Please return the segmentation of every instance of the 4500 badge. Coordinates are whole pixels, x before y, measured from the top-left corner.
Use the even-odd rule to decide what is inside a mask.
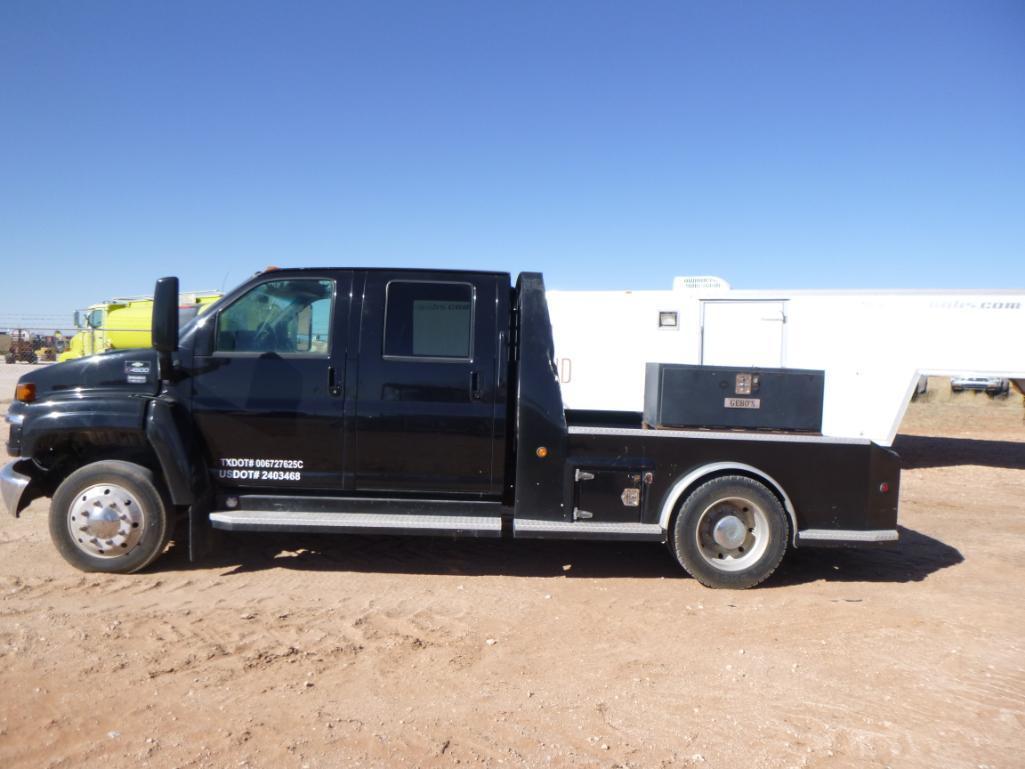
[[[218,475],[221,479],[240,480],[297,481],[302,479],[303,460],[297,459],[271,459],[240,457],[221,458]]]

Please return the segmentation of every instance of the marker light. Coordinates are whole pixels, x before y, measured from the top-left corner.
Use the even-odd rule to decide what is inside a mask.
[[[879,487],[879,491],[884,494],[888,493],[890,490],[890,486],[888,482],[882,482]]]
[[[545,458],[548,454],[548,449],[544,446],[539,446],[536,450],[536,455],[540,458]]]
[[[34,401],[36,397],[36,388],[35,384],[29,383],[20,383],[16,385],[15,395],[15,399],[20,402],[29,403]]]

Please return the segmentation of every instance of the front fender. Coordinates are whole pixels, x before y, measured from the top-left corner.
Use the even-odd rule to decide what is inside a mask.
[[[145,427],[146,437],[156,455],[162,469],[164,478],[173,503],[177,505],[191,505],[196,499],[196,479],[198,475],[190,457],[191,433],[190,427],[181,416],[173,403],[159,398],[151,399],[147,413]]]
[[[12,449],[17,448],[22,457],[34,456],[46,448],[47,443],[62,435],[77,433],[95,433],[105,431],[141,432],[146,408],[146,401],[140,398],[126,397],[120,394],[114,397],[101,397],[54,399],[28,404],[20,411],[23,416],[20,434],[20,446],[14,446],[12,433]]]

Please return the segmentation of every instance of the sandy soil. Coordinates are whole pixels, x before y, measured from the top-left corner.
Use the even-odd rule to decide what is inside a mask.
[[[1001,402],[968,394],[912,404],[897,445],[906,463],[902,493],[902,543],[896,550],[804,550],[791,554],[766,586],[745,592],[709,591],[682,574],[661,546],[588,543],[495,543],[408,538],[236,536],[217,557],[193,566],[176,547],[146,573],[125,578],[80,574],[61,561],[47,538],[45,501],[36,503],[18,520],[0,516],[0,767],[383,767],[498,766],[563,767],[1021,767],[1025,740],[1025,602],[1023,598],[1025,438],[1020,395]],[[8,397],[15,366],[0,366],[0,393]]]

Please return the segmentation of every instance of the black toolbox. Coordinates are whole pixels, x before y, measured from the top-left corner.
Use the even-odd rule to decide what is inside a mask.
[[[818,370],[687,365],[648,362],[646,366],[644,415],[645,425],[654,428],[676,428],[689,427],[785,430],[821,433],[824,389],[824,371]]]

